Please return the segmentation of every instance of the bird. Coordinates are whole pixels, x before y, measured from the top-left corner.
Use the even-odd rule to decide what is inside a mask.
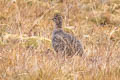
[[[52,33],[52,46],[55,52],[60,54],[64,56],[65,55],[69,56],[78,55],[82,56],[84,51],[83,52],[83,48],[81,42],[74,36],[66,32],[65,33],[62,27],[62,24],[63,20],[62,15],[59,13],[55,13],[53,18],[52,19],[55,25]]]

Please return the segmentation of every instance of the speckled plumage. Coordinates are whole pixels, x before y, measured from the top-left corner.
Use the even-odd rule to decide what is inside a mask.
[[[72,35],[67,33],[62,30],[62,18],[60,14],[55,14],[53,20],[55,23],[55,27],[53,31],[52,38],[52,46],[56,52],[61,54],[64,55],[72,56],[77,54],[78,55],[82,56],[83,52],[83,49],[81,44],[79,40],[78,40]]]

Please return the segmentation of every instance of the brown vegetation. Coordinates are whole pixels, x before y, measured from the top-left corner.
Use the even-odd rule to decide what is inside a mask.
[[[16,0],[18,1],[12,0],[0,0],[0,80],[120,80],[120,0]],[[63,15],[64,19],[64,23],[63,27],[65,27],[64,30],[73,34],[83,42],[85,53],[85,57],[83,58],[76,56],[72,58],[68,58],[63,61],[63,60],[57,58],[56,55],[51,46],[51,36],[53,28],[53,23],[50,19],[54,16],[53,15],[55,11],[59,11]]]

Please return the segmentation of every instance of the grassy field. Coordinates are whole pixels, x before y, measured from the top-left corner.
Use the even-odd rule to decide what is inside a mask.
[[[120,80],[120,0],[16,0],[0,0],[0,80]],[[51,46],[51,37],[52,31],[54,27],[54,23],[50,20],[56,12],[60,12],[63,16],[63,26],[65,31],[70,33],[76,36],[82,42],[84,49],[84,57],[75,56],[71,58],[66,58],[64,61],[62,58],[58,58],[56,54]]]

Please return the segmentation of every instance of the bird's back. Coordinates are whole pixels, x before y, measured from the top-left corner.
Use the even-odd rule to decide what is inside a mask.
[[[83,49],[81,44],[79,40],[78,40],[73,36],[69,34],[64,32],[63,30],[59,29],[54,29],[52,37],[52,45],[54,49],[57,53],[59,53],[63,55],[68,55],[69,56],[77,54],[82,55],[83,53]]]

